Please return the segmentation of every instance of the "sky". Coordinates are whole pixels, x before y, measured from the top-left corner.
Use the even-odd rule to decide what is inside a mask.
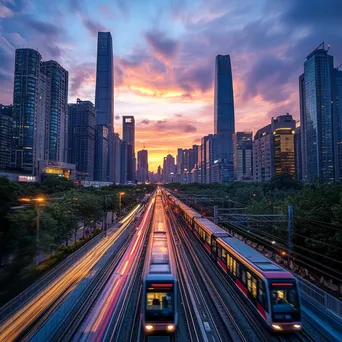
[[[96,47],[98,30],[112,32],[114,51],[114,91],[115,131],[121,135],[122,115],[134,115],[136,122],[136,152],[145,146],[149,153],[149,168],[155,171],[167,153],[175,154],[177,148],[189,148],[194,144],[198,144],[203,136],[214,132],[214,93],[213,84],[216,54],[230,54],[232,62],[236,131],[255,131],[269,123],[271,117],[289,112],[295,119],[299,119],[298,77],[303,71],[303,64],[307,55],[323,41],[331,45],[330,52],[334,57],[335,66],[342,64],[342,0],[72,0],[0,0],[0,104],[12,104],[14,59],[15,48],[37,48],[44,60],[57,60],[69,73],[69,102],[75,102],[77,98],[94,101],[95,93]]]

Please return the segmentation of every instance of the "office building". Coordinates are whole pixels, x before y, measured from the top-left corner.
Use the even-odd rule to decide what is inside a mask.
[[[342,181],[342,70],[334,69],[334,80],[336,100],[336,107],[335,107],[337,119],[337,149],[336,151],[338,159],[338,167],[337,165],[338,171],[337,180]]]
[[[49,60],[51,61],[42,62],[41,67],[41,71],[47,78],[47,82],[49,85],[49,95],[47,99],[47,106],[45,123],[46,127],[45,136],[45,142],[46,154],[45,159],[52,161],[66,162],[67,158],[68,128],[68,73],[60,64],[55,61]]]
[[[145,182],[149,180],[148,175],[148,151],[146,150],[140,150],[142,151],[138,151],[138,159],[137,178],[138,182]]]
[[[135,121],[134,116],[123,116],[122,140],[126,142],[127,144],[127,181],[130,182],[135,182],[136,176],[136,170],[135,147]]]
[[[234,177],[235,181],[253,181],[253,151],[252,136],[252,132],[236,132],[233,136],[233,147],[234,173]]]
[[[113,62],[113,49],[111,33],[109,32],[98,32],[97,55],[96,82],[95,101],[97,133],[96,138],[95,174],[95,180],[100,181],[114,181],[114,167],[115,161],[114,151],[115,139],[113,135],[114,133],[114,95]]]
[[[320,179],[326,182],[330,182],[338,179],[338,167],[334,167],[338,164],[337,141],[337,123],[335,89],[333,73],[333,58],[324,47],[323,43],[308,55],[304,64],[304,73],[299,77],[301,134],[302,142],[302,176],[305,181],[314,182],[316,178]]]
[[[270,124],[258,130],[254,137],[253,146],[253,175],[254,181],[260,182],[264,181],[268,181],[274,176],[284,174],[295,175],[295,135],[296,123],[288,113],[272,119]]]
[[[218,161],[220,157],[219,152],[219,143],[220,141],[218,136],[216,135],[209,135],[206,140],[205,145],[206,143],[205,150],[206,155],[205,164],[205,179],[207,184],[213,183],[214,182],[213,173],[212,175],[213,171],[214,163],[215,165]],[[219,179],[215,179],[215,182],[219,182]]]
[[[120,160],[120,184],[126,184],[127,182],[127,149],[128,143],[122,140],[120,142],[120,153],[121,151]]]
[[[170,154],[168,154],[165,158],[164,156],[163,165],[163,181],[167,183],[169,182],[171,183],[175,181],[175,175],[176,171],[175,162],[175,158]]]
[[[235,131],[234,103],[233,88],[231,64],[230,55],[217,55],[215,62],[215,83],[214,106],[214,133],[219,136],[220,155],[220,159],[225,163],[233,165],[233,144],[232,137]],[[233,167],[227,168],[231,174],[228,176],[228,180],[233,180]]]
[[[35,144],[35,122],[38,114],[39,87],[41,56],[38,51],[31,49],[17,49],[15,55],[14,87],[13,100],[13,140],[11,160],[11,166],[19,171],[33,174],[34,157],[36,145]]]
[[[114,133],[114,178],[114,183],[116,184],[120,184],[121,180],[120,181],[121,167],[121,140],[118,133]]]
[[[96,125],[94,104],[90,101],[82,101],[77,98],[77,104],[68,104],[69,112],[69,125],[68,129],[69,135],[68,139],[69,143],[68,156],[68,163],[75,164],[77,173],[79,175],[78,179],[93,181],[94,177],[95,139],[95,131]]]
[[[12,116],[13,106],[9,105],[7,106],[0,104],[0,170],[6,170],[10,168],[13,132],[13,120]]]
[[[301,139],[301,128],[300,126],[295,129],[295,169],[296,177],[298,180],[302,180],[302,158]]]

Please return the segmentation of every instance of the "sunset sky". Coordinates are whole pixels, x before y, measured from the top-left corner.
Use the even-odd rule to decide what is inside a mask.
[[[69,103],[79,98],[94,101],[97,31],[110,31],[113,37],[115,73],[115,131],[121,134],[122,115],[134,115],[136,119],[136,151],[145,145],[149,152],[150,169],[155,170],[167,153],[175,154],[177,147],[188,148],[193,144],[199,143],[202,136],[213,132],[213,93],[214,59],[217,54],[231,54],[234,88],[236,130],[255,130],[268,123],[271,117],[288,112],[297,119],[299,115],[298,94],[298,77],[302,71],[305,57],[323,41],[331,45],[330,53],[335,56],[335,66],[342,64],[342,0],[115,0],[0,0],[0,104],[12,104],[14,57],[14,49],[28,47],[38,49],[45,60],[54,59],[69,71]]]

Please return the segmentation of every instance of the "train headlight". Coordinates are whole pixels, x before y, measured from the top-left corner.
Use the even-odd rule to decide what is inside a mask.
[[[145,329],[146,327],[146,330],[150,330],[149,331],[153,329],[153,326],[151,325],[146,325]]]
[[[174,325],[168,325],[167,329],[170,331],[174,330],[175,326],[174,328]]]
[[[301,328],[301,325],[300,324],[296,324],[295,323],[294,328],[299,329]]]
[[[276,330],[282,330],[282,328],[278,325],[272,324],[272,328]]]

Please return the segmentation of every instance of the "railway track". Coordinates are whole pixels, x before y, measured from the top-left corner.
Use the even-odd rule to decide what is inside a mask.
[[[296,341],[300,342],[315,341],[305,331],[292,335],[277,336],[271,333],[267,328],[263,326],[252,310],[248,308],[244,300],[237,291],[235,285],[230,281],[217,264],[213,262],[209,255],[205,252],[199,242],[193,239],[191,243],[187,236],[188,228],[184,228],[184,221],[177,216],[177,221],[183,233],[183,237],[187,240],[188,247],[191,249],[194,256],[201,265],[204,260],[207,265],[206,270],[210,270],[210,274],[209,279],[211,280],[216,278],[220,285],[229,295],[232,301],[238,305],[241,312],[260,341]],[[213,263],[215,266],[216,272],[213,271]],[[196,253],[194,250],[194,243],[196,246]],[[198,261],[200,255],[202,262]],[[223,293],[221,290],[220,292],[221,298]]]
[[[184,264],[188,265],[184,274],[190,274],[185,281],[196,283],[194,285],[193,293],[199,293],[200,298],[199,303],[204,311],[203,317],[207,319],[207,324],[203,323],[208,341],[213,339],[220,341],[226,341],[229,339],[233,341],[247,341],[244,336],[235,319],[230,312],[229,308],[226,306],[211,280],[200,263],[196,261],[196,256],[187,245],[186,238],[181,232],[174,228],[173,227],[173,233],[179,241],[184,241],[186,248],[180,245],[177,250],[183,250],[181,257],[180,256],[181,261],[180,266],[184,268]],[[174,227],[177,225],[177,221],[171,212],[171,218]],[[214,308],[207,303],[207,298],[210,298],[212,303],[214,304]],[[192,267],[188,260],[192,260]],[[194,268],[197,271],[195,275]]]

